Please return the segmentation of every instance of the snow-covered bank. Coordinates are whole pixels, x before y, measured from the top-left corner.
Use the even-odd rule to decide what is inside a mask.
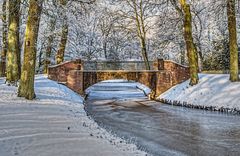
[[[16,95],[17,87],[6,86],[3,79],[0,79],[0,155],[3,156],[19,155],[24,156],[102,156],[144,155],[147,153],[137,150],[135,145],[127,143],[121,139],[113,136],[100,127],[93,121],[88,118],[81,103],[83,102],[81,97],[66,87],[49,80],[42,76],[37,76],[36,79],[35,88],[37,96],[37,99],[33,101],[29,101],[22,98],[18,98]]]
[[[172,88],[158,97],[158,100],[171,104],[178,105],[182,105],[195,108],[202,109],[212,110],[226,112],[230,112],[240,114],[240,82],[233,83],[229,81],[229,75],[223,74],[199,74],[200,78],[199,84],[193,86],[189,86],[189,80]]]

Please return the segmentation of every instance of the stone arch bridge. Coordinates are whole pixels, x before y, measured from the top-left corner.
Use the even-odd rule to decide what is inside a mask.
[[[48,78],[57,82],[62,83],[69,87],[69,88],[82,95],[84,95],[84,91],[89,87],[96,83],[106,80],[117,79],[123,79],[135,81],[145,85],[151,89],[154,97],[155,98],[175,85],[180,83],[189,79],[189,68],[187,67],[171,61],[159,59],[152,62],[152,70],[142,70],[138,69],[124,70],[112,70],[92,69],[87,67],[87,63],[83,61],[79,59],[77,60],[65,62],[61,64],[48,67]]]

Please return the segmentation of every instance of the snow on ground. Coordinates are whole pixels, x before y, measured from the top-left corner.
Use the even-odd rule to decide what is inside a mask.
[[[151,89],[144,85],[140,83],[137,83],[137,88],[138,88],[143,91],[145,95],[147,95],[151,93]]]
[[[229,75],[225,74],[199,74],[200,79],[199,84],[198,84],[194,86],[189,86],[189,81],[187,81],[172,88],[158,97],[158,99],[162,99],[175,100],[182,102],[180,103],[186,102],[190,104],[197,105],[208,106],[212,106],[218,109],[221,108],[228,108],[232,109],[236,108],[236,109],[240,110],[240,82],[235,82],[233,83],[229,81]]]
[[[4,80],[0,78],[0,156],[7,156],[18,155],[23,156],[119,156],[146,155],[146,153],[138,150],[135,145],[127,143],[121,139],[113,136],[103,129],[98,126],[95,122],[87,117],[82,104],[83,100],[81,97],[66,87],[58,84],[42,76],[37,76],[36,79],[35,87],[37,99],[33,101],[29,101],[22,98],[18,98],[16,95],[17,88],[12,86],[8,86],[4,84]]]

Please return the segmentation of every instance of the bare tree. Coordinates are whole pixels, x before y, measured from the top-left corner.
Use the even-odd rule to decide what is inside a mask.
[[[124,6],[121,7],[126,9],[119,9],[118,14],[121,17],[125,20],[124,24],[123,21],[120,26],[128,31],[135,32],[138,38],[140,44],[142,57],[145,63],[145,66],[148,71],[150,69],[148,53],[147,48],[147,36],[152,28],[152,25],[154,25],[154,17],[156,13],[154,2],[153,4],[151,0],[143,1],[145,0],[124,0],[120,3]]]

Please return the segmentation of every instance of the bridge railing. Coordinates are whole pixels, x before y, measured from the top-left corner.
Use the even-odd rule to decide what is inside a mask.
[[[83,65],[84,70],[145,70],[145,62],[141,61],[85,61],[84,60]],[[149,61],[150,67],[152,70],[153,68],[154,61]]]

